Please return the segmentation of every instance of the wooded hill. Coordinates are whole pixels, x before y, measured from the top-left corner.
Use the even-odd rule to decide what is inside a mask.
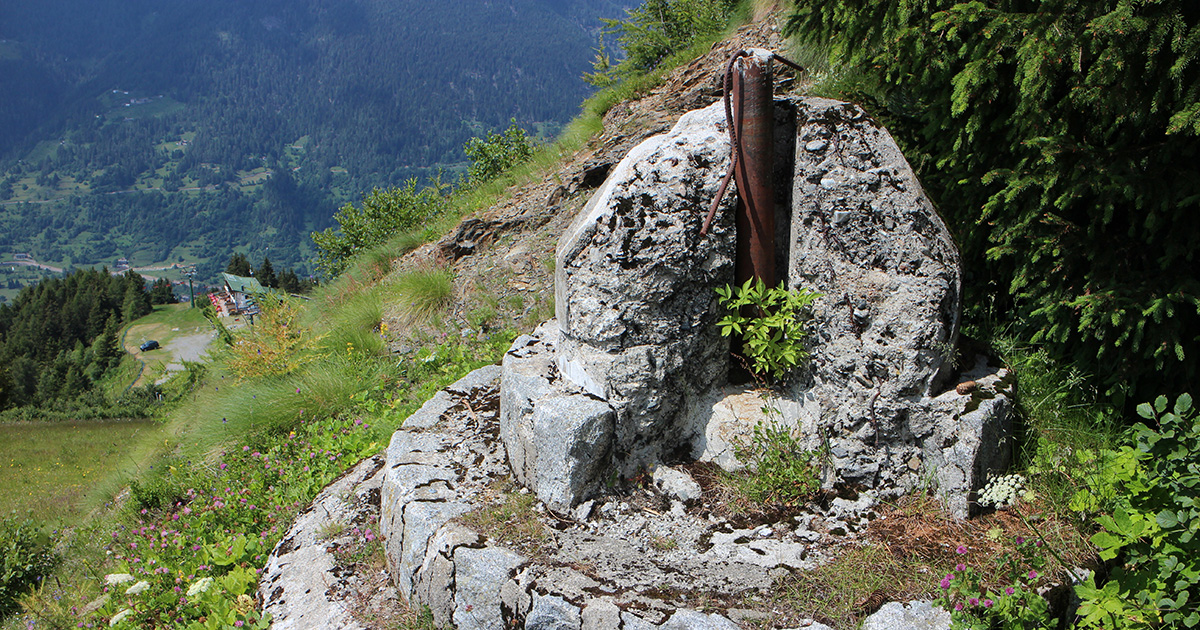
[[[30,251],[40,260],[78,265],[99,264],[124,255],[136,263],[214,260],[200,271],[215,273],[232,248],[257,257],[266,252],[286,267],[311,258],[310,231],[328,226],[335,208],[378,186],[399,185],[407,178],[431,176],[444,167],[452,180],[466,140],[517,119],[523,126],[551,134],[572,117],[589,88],[578,78],[589,66],[603,17],[619,17],[632,1],[467,0],[454,3],[342,0],[173,2],[52,0],[33,4],[7,3],[0,9],[0,133],[0,251]]]

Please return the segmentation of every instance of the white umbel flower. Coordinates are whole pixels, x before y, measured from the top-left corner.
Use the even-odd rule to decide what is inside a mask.
[[[193,597],[200,593],[206,592],[214,582],[213,577],[204,577],[192,584],[187,591],[187,597]]]
[[[1026,481],[1023,476],[1016,474],[1010,474],[997,477],[992,479],[979,494],[978,504],[984,507],[993,507],[1001,508],[1013,505],[1024,488]]]

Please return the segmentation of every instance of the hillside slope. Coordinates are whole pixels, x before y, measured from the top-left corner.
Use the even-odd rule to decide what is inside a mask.
[[[589,67],[602,17],[618,17],[633,0],[424,3],[415,0],[169,3],[58,0],[0,6],[0,94],[0,149],[0,250],[30,251],[36,258],[65,266],[109,263],[123,255],[138,264],[227,258],[230,249],[248,249],[257,261],[269,247],[271,257],[289,267],[310,257],[309,231],[327,226],[336,207],[377,186],[400,185],[406,178],[430,176],[463,163],[463,141],[517,119],[524,127],[552,134],[572,116],[590,89],[579,77]]]
[[[605,179],[610,169],[643,139],[669,130],[683,113],[706,106],[721,98],[721,75],[732,52],[753,47],[783,50],[777,19],[773,16],[740,28],[734,35],[714,45],[707,54],[670,72],[659,86],[643,96],[616,105],[604,116],[603,129],[575,154],[564,156],[559,166],[528,183],[510,188],[498,203],[464,218],[455,228],[435,243],[427,244],[394,262],[394,278],[414,270],[445,266],[452,269],[456,278],[453,311],[463,326],[473,325],[469,314],[489,303],[521,326],[530,327],[553,315],[553,282],[554,252],[558,237]],[[399,331],[407,328],[400,303],[386,309],[389,330]],[[793,86],[791,71],[778,73],[777,90]],[[402,336],[393,346],[403,348],[408,342]]]

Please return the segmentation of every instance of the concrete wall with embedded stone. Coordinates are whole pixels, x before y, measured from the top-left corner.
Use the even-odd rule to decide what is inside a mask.
[[[647,139],[624,158],[561,238],[556,252],[556,330],[543,330],[505,357],[505,390],[501,406],[501,433],[517,478],[554,509],[567,509],[594,494],[608,475],[628,475],[663,458],[664,453],[688,449],[694,428],[679,425],[694,402],[726,378],[728,342],[718,334],[715,288],[732,281],[734,243],[730,217],[726,216],[707,237],[699,234],[704,210],[715,195],[730,160],[728,133],[720,104],[685,114],[669,133]]]
[[[587,392],[612,404],[615,415],[614,456],[621,473],[654,461],[685,438],[677,424],[689,402],[724,380],[727,369],[727,342],[717,332],[715,288],[732,281],[734,244],[732,223],[727,216],[706,237],[699,234],[704,211],[715,196],[730,161],[730,147],[722,106],[715,105],[685,114],[669,133],[647,139],[624,158],[560,240],[556,256],[556,316],[561,335],[555,359],[561,375]],[[725,200],[726,214],[733,201]]]

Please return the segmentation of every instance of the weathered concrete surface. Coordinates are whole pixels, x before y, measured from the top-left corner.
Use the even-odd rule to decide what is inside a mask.
[[[907,603],[892,602],[884,605],[875,613],[866,619],[862,625],[862,630],[950,630],[951,614],[927,601],[915,601]]]
[[[854,104],[807,97],[796,102],[795,158],[787,276],[788,287],[814,290],[821,295],[813,304],[808,345],[812,363],[785,388],[763,399],[744,387],[713,391],[695,408],[694,425],[705,428],[693,444],[692,456],[730,470],[738,468],[737,445],[749,442],[755,423],[776,423],[795,432],[808,448],[825,450],[824,485],[879,489],[881,496],[893,496],[932,482],[958,517],[967,517],[973,496],[988,476],[1004,469],[1010,461],[1012,389],[1005,370],[980,363],[957,380],[979,383],[973,394],[944,391],[957,371],[951,361],[956,351],[962,282],[959,255],[951,236],[891,137]]]
[[[809,373],[785,396],[795,401],[816,401],[801,411],[810,444],[828,444],[834,465],[827,470],[826,485],[843,484],[904,490],[917,486],[924,470],[920,436],[911,425],[913,410],[938,391],[953,371],[948,361],[956,348],[961,295],[961,265],[954,241],[890,135],[854,104],[807,97],[797,102],[797,129],[788,278],[789,288],[808,288],[821,294],[812,307]]]
[[[663,454],[688,443],[691,428],[677,425],[688,405],[725,378],[728,345],[715,326],[717,315],[715,289],[732,281],[734,244],[729,195],[721,219],[707,237],[699,234],[704,215],[730,162],[730,147],[721,104],[686,113],[669,133],[646,139],[622,160],[562,237],[557,250],[556,293],[557,322],[561,333],[554,359],[563,378],[610,404],[616,413],[613,465],[623,474],[659,460]]]

